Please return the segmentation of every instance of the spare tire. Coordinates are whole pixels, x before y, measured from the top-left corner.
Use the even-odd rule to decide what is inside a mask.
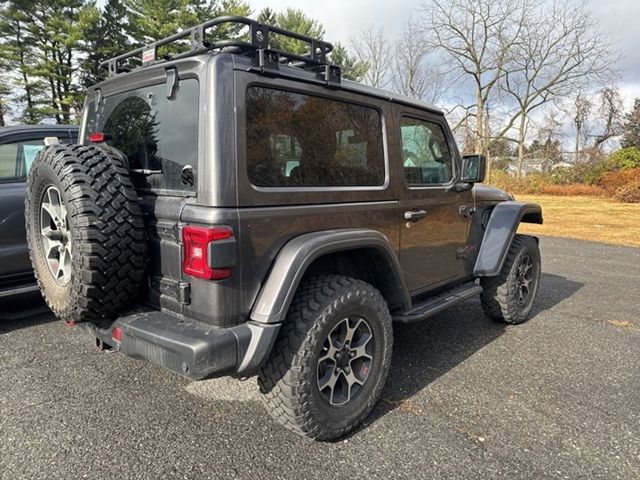
[[[144,278],[146,243],[143,216],[123,155],[98,146],[66,145],[48,146],[37,155],[28,175],[25,208],[27,238],[31,260],[36,278],[45,300],[57,317],[68,322],[90,322],[102,328],[109,326],[117,314],[136,298]]]

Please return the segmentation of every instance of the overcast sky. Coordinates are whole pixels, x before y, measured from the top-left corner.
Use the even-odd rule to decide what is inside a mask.
[[[308,15],[320,21],[326,29],[326,40],[348,42],[351,36],[370,25],[383,28],[387,36],[392,39],[397,38],[402,30],[404,24],[412,15],[417,16],[419,7],[424,0],[383,1],[374,0],[248,0],[255,12],[267,6],[277,10],[283,10],[289,7],[299,8]],[[625,54],[619,65],[622,75],[620,85],[627,107],[631,104],[635,97],[640,97],[640,29],[638,25],[640,18],[640,0],[587,0],[586,4],[598,21],[603,32],[610,34]]]

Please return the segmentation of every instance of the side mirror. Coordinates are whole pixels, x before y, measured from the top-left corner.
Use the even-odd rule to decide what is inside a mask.
[[[473,154],[475,155],[463,155],[461,182],[468,183],[479,183],[484,182],[486,170],[486,157],[482,155]]]

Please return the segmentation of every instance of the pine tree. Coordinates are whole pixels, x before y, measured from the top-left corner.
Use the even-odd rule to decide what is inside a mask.
[[[84,88],[94,85],[105,78],[106,68],[100,66],[101,62],[127,52],[131,47],[127,33],[130,29],[127,20],[127,10],[122,0],[108,0],[101,12],[97,8],[86,13],[92,17],[87,20],[82,50],[86,54],[80,65],[81,73],[81,82]]]
[[[36,65],[34,61],[35,38],[28,32],[27,27],[31,21],[29,14],[30,2],[23,0],[4,1],[0,10],[0,71],[5,72],[5,77],[2,83],[4,90],[5,114],[8,109],[8,101],[10,97],[15,104],[13,110],[16,119],[27,124],[38,124],[42,118],[41,106],[44,102],[44,86],[42,80],[37,77],[35,73]]]
[[[219,16],[228,15],[248,16],[250,12],[250,6],[243,0],[224,0],[220,1],[202,0],[124,0],[126,6],[131,35],[138,46],[146,45]],[[211,33],[211,39],[235,35],[240,30],[229,26],[221,26]],[[161,48],[158,52],[158,56],[175,53],[180,50],[180,43]],[[182,48],[187,48],[188,41],[182,42]]]
[[[257,20],[262,23],[279,27],[291,31],[319,39],[324,38],[325,30],[321,23],[309,17],[298,9],[289,8],[284,12],[278,13],[266,6],[257,16]],[[341,66],[343,78],[358,81],[362,79],[368,68],[366,63],[359,61],[349,53],[346,47],[339,43],[335,43],[333,51],[330,55],[330,61],[335,64]],[[275,35],[270,39],[271,47],[299,54],[308,53],[308,45],[297,40]]]
[[[285,12],[280,12],[275,15],[275,25],[281,28],[318,39],[323,39],[325,32],[324,28],[320,22],[307,16],[302,10],[291,8],[287,8]],[[295,39],[275,35],[270,38],[271,47],[289,52],[300,54],[305,54],[308,50],[308,44]]]
[[[9,76],[7,74],[10,70],[10,61],[3,56],[2,46],[0,46],[0,127],[6,126],[7,122],[6,118],[9,112],[9,105],[8,98],[11,92]]]
[[[625,115],[625,123],[623,129],[623,134],[621,142],[621,146],[624,148],[631,147],[635,147],[640,148],[640,98],[636,98],[634,104],[633,109]]]
[[[125,5],[127,9],[128,22],[131,27],[130,32],[135,42],[140,45],[148,44],[176,33],[180,28],[180,18],[185,2],[184,0],[125,0]]]
[[[252,14],[249,4],[243,0],[223,0],[219,3],[214,2],[213,15],[214,17],[227,16],[227,15],[248,17]],[[230,25],[222,25],[213,32],[212,39],[213,40],[221,38],[235,38],[242,35],[242,27]]]
[[[9,103],[8,101],[10,93],[10,89],[8,85],[8,78],[4,75],[0,75],[0,127],[6,126],[7,122],[6,118],[9,113]],[[0,64],[0,68],[2,67]]]
[[[257,21],[263,24],[276,26],[277,20],[277,16],[275,11],[269,7],[265,7],[264,9],[260,11],[259,15],[257,17]]]
[[[358,60],[354,56],[350,55],[345,46],[339,43],[336,43],[330,57],[332,63],[340,66],[342,70],[342,77],[349,80],[358,81],[362,80],[367,71],[368,67],[366,63]]]
[[[43,2],[32,0],[20,0],[22,10],[28,18],[26,25],[26,33],[31,43],[29,58],[34,62],[30,70],[32,75],[42,80],[48,98],[46,104],[37,107],[38,115],[54,118],[58,124],[67,124],[78,117],[84,95],[76,82],[76,73],[78,66],[78,60],[85,32],[96,16],[91,11],[96,8],[85,0],[50,0]]]

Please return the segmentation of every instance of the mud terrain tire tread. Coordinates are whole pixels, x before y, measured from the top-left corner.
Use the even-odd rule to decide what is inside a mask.
[[[496,321],[514,325],[526,322],[529,318],[530,312],[536,296],[540,273],[540,255],[538,245],[534,237],[523,235],[515,235],[500,273],[497,277],[483,278],[481,283],[483,288],[481,296],[481,303],[484,311],[490,318]],[[537,269],[537,280],[533,294],[525,308],[519,306],[515,295],[516,269],[511,267],[518,262],[521,255],[527,250],[533,257],[534,265]]]
[[[96,146],[68,145],[48,146],[38,154],[28,175],[25,208],[26,229],[30,255],[37,281],[48,305],[59,318],[71,322],[89,322],[101,327],[109,326],[114,317],[137,297],[144,278],[146,246],[144,221],[136,192],[122,157]],[[40,194],[52,182],[58,186],[67,208],[72,242],[72,275],[67,289],[61,290],[43,262],[39,236]]]
[[[264,405],[274,419],[293,432],[317,440],[332,440],[343,436],[360,424],[370,413],[379,399],[390,368],[392,347],[392,322],[387,303],[377,289],[362,281],[338,275],[321,275],[305,279],[296,293],[269,359],[260,370],[258,380]],[[347,419],[347,424],[338,428],[320,420],[314,404],[318,400],[314,397],[315,381],[309,381],[310,371],[316,368],[314,349],[318,343],[323,341],[323,329],[326,325],[325,320],[331,318],[346,304],[355,299],[378,313],[384,338],[384,352],[375,351],[377,355],[383,355],[377,378],[369,378],[376,383],[369,397],[362,399],[363,404],[357,414]]]

